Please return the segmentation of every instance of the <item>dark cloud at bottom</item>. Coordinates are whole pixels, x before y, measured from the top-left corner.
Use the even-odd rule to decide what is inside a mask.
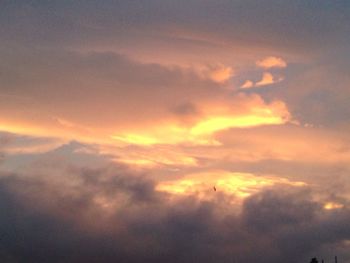
[[[321,205],[312,200],[309,189],[296,189],[292,187],[266,190],[247,198],[244,202],[241,212],[237,213],[237,208],[228,203],[228,198],[219,192],[217,198],[210,201],[203,201],[194,196],[182,197],[174,200],[169,195],[155,191],[155,183],[149,180],[145,176],[134,174],[124,167],[113,166],[100,169],[81,169],[68,164],[60,173],[53,175],[46,173],[7,174],[3,171],[0,178],[0,252],[1,262],[54,262],[136,262],[247,262],[308,262],[313,255],[331,260],[336,252],[344,263],[350,255],[340,251],[342,242],[350,238],[350,211],[346,208],[328,211],[324,210]],[[113,204],[106,208],[101,207],[101,200],[112,200]],[[41,169],[45,171],[45,162]]]

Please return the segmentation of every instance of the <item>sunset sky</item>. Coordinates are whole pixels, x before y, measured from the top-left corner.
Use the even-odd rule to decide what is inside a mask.
[[[239,263],[308,263],[313,256],[332,263],[336,254],[340,263],[350,263],[350,0],[195,0],[0,0],[0,261],[7,263],[91,263],[153,263]]]

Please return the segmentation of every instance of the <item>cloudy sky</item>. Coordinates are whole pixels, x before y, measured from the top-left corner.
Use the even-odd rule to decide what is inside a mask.
[[[331,263],[337,254],[340,263],[350,261],[350,2],[346,0],[107,0],[100,1],[89,0],[1,0],[0,8],[0,260],[7,263],[150,262],[188,263],[237,262],[245,263],[308,262],[313,256]]]

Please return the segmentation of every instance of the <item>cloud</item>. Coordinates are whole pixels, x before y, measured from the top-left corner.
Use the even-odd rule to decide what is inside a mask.
[[[255,95],[249,96],[240,94],[235,97],[231,97],[231,101],[224,99],[217,102],[207,102],[197,106],[201,114],[192,123],[183,123],[174,121],[170,122],[165,121],[156,123],[141,131],[133,132],[132,130],[128,132],[113,134],[111,138],[116,142],[120,142],[128,144],[141,145],[145,145],[168,144],[172,145],[179,144],[202,145],[214,145],[217,143],[213,138],[215,134],[220,131],[232,128],[246,128],[267,125],[280,125],[289,121],[291,117],[285,104],[280,101],[274,101],[267,105],[260,97]],[[236,105],[231,104],[234,100]],[[241,108],[236,106],[241,104]]]
[[[234,74],[234,72],[232,68],[231,67],[219,66],[218,68],[214,69],[209,73],[210,79],[216,82],[220,83],[224,83],[228,81]]]
[[[254,87],[254,83],[252,81],[248,80],[244,82],[240,88],[243,89],[248,89]]]
[[[278,83],[284,80],[284,77],[280,76],[278,77],[269,72],[264,72],[262,76],[261,80],[258,81],[254,83],[254,82],[250,80],[246,80],[240,87],[240,89],[248,89],[260,87],[274,84]]]
[[[348,88],[350,81],[349,75],[344,72],[344,68],[348,67],[339,57],[335,60],[333,55],[325,55],[319,65],[312,66],[309,68],[302,69],[297,73],[289,73],[283,83],[286,88],[277,90],[271,94],[273,97],[277,96],[282,99],[290,106],[290,110],[300,117],[298,119],[304,123],[311,123],[315,125],[320,125],[326,127],[333,127],[336,129],[345,129],[346,123],[350,116],[350,112],[346,102],[349,98],[349,92]],[[344,60],[349,56],[343,54]]]
[[[10,154],[27,154],[34,153],[32,154],[41,153],[45,153],[56,148],[63,144],[64,140],[58,138],[42,137],[36,137],[10,133],[4,132],[0,132],[0,149],[3,153]]]
[[[4,80],[12,95],[22,95],[30,98],[23,105],[26,109],[19,107],[16,101],[3,100],[1,104],[3,122],[0,128],[8,131],[25,134],[44,136],[49,128],[52,136],[59,136],[70,139],[76,139],[99,142],[107,142],[111,135],[116,136],[115,131],[121,134],[130,133],[140,127],[155,125],[175,126],[175,130],[184,129],[176,122],[195,122],[195,125],[203,126],[202,122],[211,122],[213,118],[228,120],[228,127],[250,126],[246,124],[239,125],[239,120],[235,121],[237,117],[245,119],[245,113],[248,118],[262,117],[248,112],[236,113],[231,101],[223,98],[230,96],[240,104],[242,99],[237,96],[230,95],[230,91],[220,88],[233,74],[232,68],[227,66],[211,67],[206,79],[199,75],[195,68],[185,68],[177,66],[166,66],[158,64],[144,63],[116,53],[98,52],[85,53],[65,50],[58,50],[50,52],[28,48],[18,50],[18,55],[11,55],[5,54],[4,59],[9,65],[6,70],[10,72]],[[180,114],[174,115],[174,109],[179,113],[179,105],[184,105],[189,102],[196,107],[196,114],[188,115]],[[144,134],[142,140],[148,143],[155,140]],[[136,141],[140,141],[140,135],[131,135]],[[263,119],[256,124],[264,124]],[[24,68],[17,69],[20,63]],[[45,92],[40,91],[45,85]],[[221,107],[225,109],[217,113]],[[12,75],[19,76],[12,79]],[[257,107],[269,107],[262,105]],[[28,62],[23,64],[24,60]]]
[[[172,113],[173,111],[174,113],[182,116],[183,115],[196,115],[198,114],[198,110],[194,103],[189,102],[186,102],[182,103],[178,104],[180,105],[173,106],[175,107],[171,109]]]
[[[0,109],[2,122],[0,129],[16,133],[45,137],[50,129],[50,135],[68,140],[75,139],[80,141],[100,143],[121,143],[150,145],[155,144],[175,144],[179,143],[208,144],[213,143],[212,135],[219,130],[235,127],[248,127],[260,125],[272,125],[284,123],[288,119],[287,108],[275,110],[274,105],[265,103],[262,99],[257,99],[257,95],[243,96],[223,88],[234,71],[228,66],[207,67],[205,77],[199,74],[196,67],[173,66],[141,62],[120,54],[108,52],[80,52],[69,50],[59,50],[49,51],[41,49],[13,47],[17,51],[14,56],[3,51],[4,61],[9,66],[3,67],[8,73],[3,80],[5,84],[1,88],[12,94],[26,96],[28,100],[20,104],[16,101],[1,99]],[[250,106],[256,110],[251,111]],[[41,91],[45,86],[45,92]]]
[[[37,51],[33,49],[20,49],[17,56],[3,55],[8,65],[6,70],[10,73],[3,80],[4,84],[1,89],[8,90],[13,95],[20,94],[29,98],[19,106],[18,102],[1,98],[2,122],[0,129],[18,133],[45,136],[47,129],[51,129],[51,135],[72,138],[77,136],[88,138],[93,134],[108,137],[108,130],[118,130],[121,126],[126,127],[141,123],[145,124],[156,119],[173,118],[168,108],[173,108],[188,101],[195,99],[199,101],[210,98],[214,99],[223,95],[223,91],[218,93],[217,84],[210,80],[201,78],[192,68],[188,70],[178,67],[171,67],[154,64],[145,64],[115,53],[85,53],[57,50],[53,52]],[[23,69],[18,69],[17,64],[23,65]],[[40,91],[45,85],[45,92]],[[28,63],[23,64],[24,58]]]
[[[261,86],[270,85],[274,83],[274,78],[272,74],[270,73],[267,72],[263,73],[262,79],[256,83],[257,88],[258,87]]]
[[[283,78],[281,78],[275,79],[275,78],[271,73],[267,72],[263,73],[262,79],[256,83],[255,84],[256,87],[264,86],[274,84],[279,82],[283,80]]]
[[[209,46],[219,42],[223,48],[236,43],[244,46],[264,48],[268,47],[281,50],[315,51],[314,47],[325,47],[337,43],[345,44],[348,40],[349,26],[344,22],[349,17],[347,11],[349,7],[347,2],[342,0],[325,12],[329,6],[324,2],[317,5],[298,2],[293,2],[281,4],[276,0],[269,0],[266,4],[259,3],[255,0],[250,0],[243,3],[235,1],[231,2],[224,1],[208,2],[193,0],[187,2],[188,9],[184,7],[184,1],[170,3],[159,8],[162,2],[158,0],[152,0],[147,5],[135,3],[118,3],[109,2],[102,6],[97,6],[89,2],[77,1],[73,7],[64,3],[55,2],[50,5],[17,2],[4,4],[1,24],[3,25],[2,36],[4,43],[27,43],[35,46],[39,42],[49,46],[114,47],[130,51],[147,46],[149,52],[153,51],[154,55],[164,50],[160,48],[154,48],[155,45],[163,48],[176,45],[176,50],[182,49],[177,55],[187,52],[202,56],[203,52],[198,52],[198,46]],[[189,32],[180,38],[168,37],[169,33],[175,30]],[[197,44],[197,49],[186,50],[193,43]],[[209,20],[206,10],[212,10]],[[314,12],[315,16],[309,16],[310,12]],[[55,13],[55,16],[49,16],[50,13]],[[15,30],[19,34],[12,34]],[[198,41],[203,39],[211,41]]]
[[[265,159],[270,159],[289,161],[301,161],[312,163],[317,162],[333,164],[331,165],[346,163],[350,158],[348,138],[345,131],[339,131],[327,130],[320,128],[307,128],[297,125],[290,124],[288,125],[272,126],[258,127],[250,129],[234,129],[223,131],[217,134],[215,138],[228,149],[235,147],[240,150],[235,153],[233,158],[239,158],[239,151],[242,155],[241,160],[251,161]],[[251,158],[244,159],[245,154]],[[270,145],[275,145],[271,149]],[[313,150],[317,147],[317,151]]]
[[[186,195],[197,194],[200,199],[211,199],[213,195],[209,193],[217,194],[211,190],[214,187],[222,193],[229,195],[233,195],[237,197],[237,199],[242,199],[262,190],[262,189],[276,185],[282,185],[305,186],[306,184],[302,182],[293,182],[283,178],[264,176],[255,176],[254,174],[244,173],[232,173],[222,170],[208,170],[208,171],[195,174],[187,174],[182,178],[173,180],[163,181],[156,186],[157,190],[179,195]]]
[[[256,64],[257,66],[265,69],[276,68],[283,68],[287,67],[287,64],[282,58],[270,56],[256,62]]]
[[[174,199],[169,195],[156,190],[155,183],[142,175],[131,171],[122,166],[112,166],[90,169],[74,166],[60,166],[61,177],[47,169],[52,164],[42,160],[39,170],[27,170],[26,174],[0,173],[0,207],[7,212],[0,215],[0,226],[2,237],[1,256],[17,261],[36,262],[61,262],[141,262],[145,260],[155,262],[192,262],[196,260],[203,262],[230,262],[234,259],[244,263],[255,261],[260,262],[274,262],[283,260],[287,262],[305,261],[316,255],[323,255],[326,260],[337,253],[338,257],[347,260],[350,256],[347,251],[336,250],[325,253],[324,246],[333,246],[350,238],[349,225],[350,213],[348,207],[340,208],[336,211],[323,209],[321,204],[311,199],[312,193],[308,188],[298,188],[287,186],[261,191],[252,195],[244,201],[241,208],[230,202],[233,198],[219,191],[211,200],[199,200],[195,194]]]
[[[216,154],[225,149],[209,149],[199,151],[202,155],[196,155],[196,148],[190,147],[190,156],[195,157],[201,166],[172,171],[157,167],[141,170],[118,163],[98,162],[91,164],[103,154],[95,149],[99,146],[72,142],[47,153],[35,154],[35,158],[23,165],[17,160],[16,170],[8,171],[0,170],[0,208],[9,212],[0,214],[0,230],[2,234],[1,257],[20,261],[25,258],[29,262],[45,262],[48,257],[53,262],[96,262],[100,261],[109,262],[118,261],[141,262],[146,259],[155,262],[191,262],[196,259],[206,262],[220,261],[231,262],[233,257],[241,262],[275,262],[283,259],[288,262],[305,261],[316,255],[322,255],[326,260],[336,254],[344,260],[350,257],[348,250],[341,249],[350,238],[349,225],[350,214],[348,201],[321,187],[323,180],[317,183],[309,168],[306,173],[307,186],[301,182],[296,169],[292,169],[296,174],[284,178],[280,173],[268,175],[262,170],[258,172],[232,172],[230,166],[223,170],[211,170],[209,163],[204,163],[204,153],[218,161],[227,158],[227,152],[221,156]],[[301,136],[301,141],[309,143],[302,127],[281,127],[277,126],[246,130],[230,130],[231,138],[226,137],[227,141],[238,147],[240,143],[250,141],[263,143],[267,148],[272,145],[281,150],[287,148],[282,143],[299,144],[280,138],[282,129],[287,129],[292,134]],[[278,140],[272,143],[260,137],[264,134]],[[233,148],[228,148],[233,158],[239,159]],[[129,147],[123,151],[136,153],[138,149]],[[240,147],[236,150],[247,148],[247,152],[252,152],[258,148]],[[115,155],[124,156],[122,149],[116,149]],[[236,170],[242,169],[242,165],[233,164]],[[165,147],[161,154],[165,159],[167,151]],[[267,131],[277,129],[277,136]],[[340,178],[333,176],[331,180],[341,182]],[[104,158],[110,161],[111,156],[105,153]],[[156,149],[148,148],[144,152],[152,152]],[[299,156],[309,156],[308,151]],[[214,184],[217,188],[216,193],[212,189]],[[7,155],[6,159],[16,157]],[[268,167],[276,168],[275,164]]]
[[[350,261],[349,204],[349,84],[349,1],[340,0],[331,5],[325,1],[282,1],[278,0],[212,1],[187,0],[105,1],[103,5],[97,5],[92,1],[51,1],[47,3],[13,0],[4,2],[0,11],[0,130],[17,134],[0,133],[0,210],[6,213],[0,213],[0,261],[9,262],[125,262],[205,262],[309,262],[311,257],[322,255],[327,260],[337,253],[343,262]],[[262,88],[283,81],[278,89]]]

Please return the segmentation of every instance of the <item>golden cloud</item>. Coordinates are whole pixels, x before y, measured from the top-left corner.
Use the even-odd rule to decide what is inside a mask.
[[[117,142],[121,143],[148,146],[146,145],[165,144],[177,144],[186,143],[196,145],[217,145],[218,143],[212,136],[217,132],[227,129],[234,128],[245,128],[266,125],[278,125],[286,123],[290,119],[290,115],[284,103],[280,101],[276,101],[266,105],[259,97],[255,97],[250,101],[246,101],[245,109],[241,112],[235,107],[228,105],[223,105],[219,104],[215,105],[203,105],[203,116],[195,122],[185,126],[178,122],[174,121],[154,123],[151,127],[141,129],[137,128],[137,132],[132,130],[111,135],[111,138]]]

